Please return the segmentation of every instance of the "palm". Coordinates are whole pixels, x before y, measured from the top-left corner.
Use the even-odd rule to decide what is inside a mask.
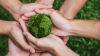
[[[29,44],[34,48],[37,50],[42,51],[52,51],[52,47],[53,49],[55,44],[56,47],[60,42],[60,44],[65,45],[61,39],[56,36],[52,34],[49,35],[49,36],[39,39],[36,38],[29,33],[27,32],[28,33],[24,36],[26,36],[28,40],[30,40]]]
[[[23,50],[18,47],[9,39],[8,41],[9,45],[9,50],[8,54],[12,55],[13,56],[29,56],[29,52]]]
[[[25,14],[31,16],[36,14],[34,11],[34,9],[45,8],[52,8],[52,6],[48,6],[43,4],[34,3],[30,3],[28,4],[24,4],[19,8],[19,12],[17,14],[13,15],[14,19],[18,21],[22,16],[24,16],[25,13],[29,13],[27,14]],[[30,19],[28,18],[27,18],[23,17],[23,21],[24,19],[26,21]],[[27,17],[27,16],[26,15],[26,17]]]

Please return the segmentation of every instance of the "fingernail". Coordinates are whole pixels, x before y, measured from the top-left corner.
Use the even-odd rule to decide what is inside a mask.
[[[31,53],[36,53],[32,50],[30,50]]]

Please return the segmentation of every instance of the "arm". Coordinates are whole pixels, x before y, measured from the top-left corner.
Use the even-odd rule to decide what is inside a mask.
[[[69,48],[65,45],[61,45],[60,43],[56,45],[55,48],[53,46],[54,52],[54,54],[57,56],[80,56],[74,52]]]
[[[19,14],[19,8],[21,7],[22,3],[18,0],[0,0],[0,5],[9,12],[9,13],[13,15],[18,14]]]
[[[0,20],[0,35],[8,35],[10,28],[10,24],[7,24],[7,21]],[[9,26],[8,27],[8,25],[9,25]]]
[[[59,11],[68,19],[73,19],[80,10],[84,5],[87,1],[88,0],[65,0]]]
[[[69,33],[70,35],[79,36],[87,37],[96,39],[100,40],[100,21],[90,20],[69,20],[70,30],[69,28]]]

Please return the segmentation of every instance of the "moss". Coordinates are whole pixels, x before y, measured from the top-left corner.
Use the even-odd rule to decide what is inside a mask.
[[[43,14],[37,14],[34,16],[29,20],[28,29],[31,34],[37,38],[40,38],[48,36],[51,32],[52,28],[52,23],[49,17]]]

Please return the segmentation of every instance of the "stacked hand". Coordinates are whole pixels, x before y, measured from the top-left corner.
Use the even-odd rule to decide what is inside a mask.
[[[40,4],[40,2],[36,1],[35,3],[25,4],[21,4],[19,8],[18,9],[17,13],[11,13],[15,20],[19,21],[19,19],[23,19],[26,24],[30,18],[36,14],[35,9],[37,9],[48,8],[46,9],[52,8],[52,5],[49,5],[53,3],[53,2],[48,5]],[[15,44],[19,47],[20,47],[27,51],[31,51],[33,53],[35,52],[34,48],[33,48],[29,45],[27,44],[22,32],[21,27],[19,26],[17,27],[15,26],[11,28],[13,30],[9,31],[12,33],[9,34],[10,38],[14,43]],[[59,29],[54,26],[52,32],[52,33],[56,35],[56,33],[59,37],[60,36],[60,37],[63,41],[65,44],[68,40],[69,39],[64,36],[67,36],[65,32],[61,29]],[[43,51],[41,55],[42,56],[46,55],[44,56],[51,55],[47,53],[49,52],[44,53]],[[36,51],[37,53],[31,55],[34,55],[32,56],[36,55],[40,55],[41,51]],[[18,22],[17,25],[19,25]],[[16,30],[17,30],[17,31],[16,32]],[[60,34],[61,35],[59,35],[59,34]],[[65,35],[62,35],[63,34]],[[62,36],[64,37],[61,37]]]
[[[20,25],[16,22],[10,23],[13,24],[15,23],[16,25],[13,26],[10,31],[13,33],[10,35],[14,37],[15,36],[17,37],[15,39],[19,38],[18,39],[17,43],[18,42],[20,42],[20,40],[23,44],[25,42],[25,40],[23,34],[21,29],[20,31],[21,26],[22,26],[22,28],[25,33],[24,33],[27,38],[27,39],[29,42],[29,43],[32,47],[29,48],[32,48],[33,47],[34,48],[39,51],[35,51],[33,48],[34,51],[32,51],[37,53],[31,54],[29,53],[31,52],[28,52],[17,47],[16,53],[15,51],[16,54],[17,50],[18,50],[22,51],[19,53],[19,51],[18,51],[19,55],[22,55],[22,53],[26,53],[27,55],[31,55],[32,56],[36,55],[40,56],[41,53],[41,56],[48,56],[46,55],[53,56],[47,52],[45,51],[51,51],[47,49],[49,49],[51,47],[55,45],[50,46],[50,44],[49,46],[50,42],[52,43],[54,42],[50,40],[51,39],[56,39],[55,40],[56,43],[56,40],[62,42],[60,43],[64,43],[60,40],[62,39],[60,39],[56,36],[54,35],[63,36],[67,36],[67,32],[66,29],[70,28],[67,26],[66,28],[66,24],[69,24],[67,22],[69,21],[67,20],[60,14],[59,13],[59,12],[53,9],[44,9],[38,10],[40,9],[35,9],[36,13],[43,13],[49,16],[50,16],[52,21],[55,26],[52,31],[52,32],[48,37],[48,38],[36,39],[37,38],[33,37],[30,33],[28,33],[27,27],[26,29],[25,20],[24,22],[21,18],[19,21],[21,25],[20,27]],[[42,44],[43,43],[47,45],[47,47],[46,47],[43,45],[43,46],[44,48],[39,48],[42,46],[42,45],[39,45]],[[10,50],[9,53],[13,52],[14,49],[13,48],[11,51],[11,49],[10,46],[11,47],[10,45],[9,49]],[[43,42],[43,40],[48,40],[48,41],[49,42]],[[34,46],[34,42],[31,42],[35,40],[36,40],[35,44]],[[27,43],[25,47],[29,46]],[[16,30],[18,31],[14,33],[15,30]],[[36,43],[38,42],[39,43],[41,43],[39,44]],[[49,40],[47,39],[50,38],[50,39]],[[15,44],[16,42],[16,41],[14,42]],[[24,48],[24,47],[25,46],[21,47]],[[46,49],[46,50],[43,49],[45,48]],[[18,24],[18,28],[17,26]],[[10,38],[12,39],[14,38]],[[22,40],[23,40],[24,40],[23,42]],[[23,45],[22,43],[21,45]],[[38,45],[39,47],[37,47]],[[41,52],[42,50],[42,54]],[[11,55],[13,55],[12,53]],[[64,19],[61,19],[62,18]],[[44,52],[46,53],[43,53]]]

